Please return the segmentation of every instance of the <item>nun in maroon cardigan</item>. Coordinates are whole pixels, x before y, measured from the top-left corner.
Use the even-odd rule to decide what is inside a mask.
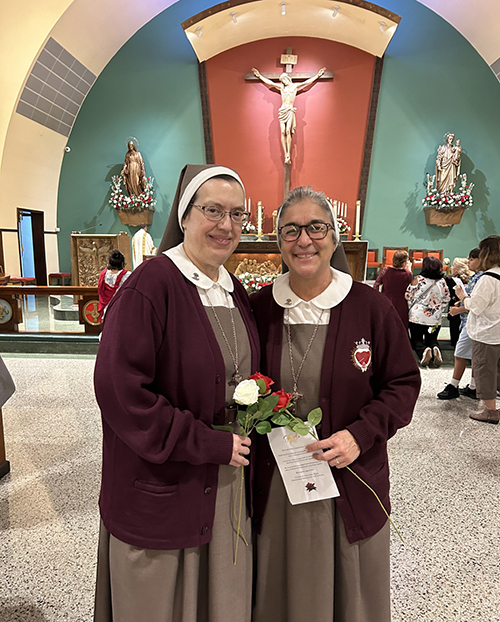
[[[249,546],[240,542],[236,566],[232,559],[237,536],[233,510],[233,499],[239,469],[248,464],[250,441],[239,436],[230,404],[236,378],[249,375],[259,367],[259,343],[247,295],[240,283],[222,267],[239,242],[245,215],[243,183],[235,172],[224,167],[187,165],[182,171],[166,230],[157,256],[139,266],[108,305],[95,368],[95,393],[103,416],[103,459],[100,504],[101,521],[95,615],[97,622],[200,622],[250,621],[252,579],[251,536],[245,507],[242,528]],[[234,432],[214,429],[215,424],[229,426]]]
[[[274,390],[282,388],[294,397],[297,416],[305,419],[311,410],[321,406],[323,417],[318,430],[320,440],[307,446],[308,451],[322,450],[313,456],[329,464],[341,496],[297,505],[290,504],[266,437],[259,437],[251,449],[255,480],[254,495],[256,570],[256,595],[253,622],[390,622],[389,522],[373,494],[345,467],[350,466],[377,494],[390,513],[387,440],[410,421],[420,386],[420,376],[403,324],[391,303],[368,286],[352,281],[339,240],[336,218],[325,195],[307,187],[293,190],[278,212],[278,235],[283,261],[290,270],[251,298],[261,340],[262,354],[261,371],[275,380]]]

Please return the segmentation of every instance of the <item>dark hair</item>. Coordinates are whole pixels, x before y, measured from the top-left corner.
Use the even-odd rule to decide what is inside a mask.
[[[323,192],[314,191],[311,186],[302,187],[297,187],[290,192],[287,197],[278,210],[278,216],[277,227],[278,229],[283,218],[283,216],[287,208],[303,201],[310,201],[318,205],[325,213],[327,215],[330,222],[334,227],[333,232],[333,240],[336,246],[339,242],[339,234],[333,216],[330,204],[326,196]],[[280,240],[280,236],[277,237],[278,245],[281,249]]]
[[[241,185],[238,180],[234,177],[228,174],[221,174],[212,177],[207,180],[200,185],[191,199],[183,215],[181,220],[184,220],[188,215],[191,210],[193,205],[196,203],[199,190],[206,182],[214,179],[218,179],[229,182],[233,182],[237,184],[242,190]]]
[[[112,249],[109,254],[108,259],[108,269],[123,269],[125,265],[125,257],[122,252],[117,249]]]
[[[394,268],[399,269],[403,267],[409,259],[409,256],[407,251],[403,250],[396,250],[393,256],[392,263],[392,264]]]
[[[470,259],[475,259],[479,257],[480,250],[479,247],[475,247],[477,248],[472,249],[469,254],[468,257]]]
[[[433,280],[437,280],[442,279],[444,275],[442,262],[436,257],[428,256],[423,259],[421,274],[422,277],[428,278]]]
[[[481,241],[479,245],[480,252],[479,257],[481,269],[486,270],[493,267],[500,266],[500,236],[496,235],[491,235]]]

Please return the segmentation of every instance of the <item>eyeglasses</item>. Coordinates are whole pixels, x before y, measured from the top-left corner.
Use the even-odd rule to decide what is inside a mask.
[[[323,239],[327,236],[329,229],[334,229],[333,224],[321,222],[314,222],[306,225],[298,225],[294,223],[289,224],[279,227],[278,231],[283,241],[289,242],[298,240],[301,235],[302,230],[304,229],[311,240],[318,240]]]
[[[243,224],[248,218],[250,214],[241,208],[236,208],[232,210],[225,210],[218,206],[212,205],[205,206],[193,204],[193,206],[201,210],[206,218],[212,221],[218,221],[223,220],[226,214],[229,214],[231,221],[237,224]]]

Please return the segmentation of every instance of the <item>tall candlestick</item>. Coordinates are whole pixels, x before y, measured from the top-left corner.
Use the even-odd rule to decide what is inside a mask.
[[[334,200],[333,202],[333,206],[335,217],[338,217],[338,209],[337,200]]]
[[[260,241],[262,237],[262,227],[263,211],[262,202],[258,200],[257,209],[257,224],[258,240]]]
[[[356,210],[355,231],[355,239],[358,240],[360,239],[360,210],[361,212],[360,206],[360,202],[359,199],[356,203]]]
[[[251,200],[249,196],[248,201],[248,211],[250,215],[251,213]]]

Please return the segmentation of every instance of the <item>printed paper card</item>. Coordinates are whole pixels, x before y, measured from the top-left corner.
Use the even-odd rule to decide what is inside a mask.
[[[305,447],[315,441],[310,434],[306,436],[301,436],[283,427],[276,427],[268,435],[269,442],[281,475],[290,503],[294,505],[332,498],[339,496],[339,492],[330,467],[326,461],[319,461],[313,458],[313,454],[306,451]]]

